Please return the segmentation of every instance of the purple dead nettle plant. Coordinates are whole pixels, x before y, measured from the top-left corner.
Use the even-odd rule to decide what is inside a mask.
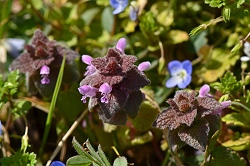
[[[57,44],[57,42],[53,40],[49,40],[47,36],[43,34],[43,32],[39,29],[34,32],[31,44],[24,45],[24,48],[26,51],[16,58],[12,63],[9,68],[10,71],[14,70],[18,70],[22,73],[26,73],[28,80],[29,88],[32,92],[36,91],[40,92],[43,96],[49,97],[52,95],[55,85],[57,77],[62,61],[64,54],[66,58],[65,72],[68,72],[63,81],[66,83],[77,81],[79,77],[78,71],[74,62],[74,61],[79,55],[72,50],[67,49]]]
[[[91,111],[93,107],[97,106],[100,119],[102,119],[104,123],[108,123],[118,125],[124,125],[127,119],[127,115],[132,118],[136,117],[138,113],[139,107],[144,98],[144,96],[139,89],[150,84],[150,80],[145,76],[144,71],[150,68],[150,62],[143,62],[137,66],[133,64],[138,60],[135,56],[131,55],[126,55],[124,52],[126,46],[126,42],[125,38],[121,38],[117,43],[116,47],[109,48],[108,52],[106,56],[97,58],[93,58],[87,55],[83,55],[82,58],[83,62],[88,65],[86,69],[85,75],[86,77],[82,80],[78,89],[82,95],[82,99],[83,103],[87,103],[86,98],[89,98],[88,107]]]
[[[215,100],[215,99],[208,95],[210,88],[208,85],[205,85],[200,89],[198,97],[195,91],[190,92],[183,90],[176,91],[176,93],[173,99],[168,99],[167,102],[170,105],[168,109],[161,112],[153,123],[153,127],[164,129],[168,129],[167,136],[168,143],[172,150],[176,152],[176,150],[187,144],[192,147],[201,151],[205,151],[208,141],[215,132],[220,129],[220,125],[221,121],[220,116],[222,110],[230,105],[232,101],[226,101],[221,103]]]

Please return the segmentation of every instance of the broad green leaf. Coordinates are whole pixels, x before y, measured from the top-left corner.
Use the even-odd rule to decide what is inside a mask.
[[[113,166],[127,166],[128,164],[127,159],[124,157],[120,157],[116,158],[113,164]]]
[[[150,102],[148,101],[144,101],[141,105],[139,109],[139,111],[137,117],[134,119],[132,121],[133,126],[139,131],[146,131],[151,128],[151,126],[156,117],[159,112],[157,108]]]
[[[220,134],[220,130],[217,130],[210,139],[209,142],[208,146],[210,151],[213,151],[215,145]]]
[[[201,77],[207,82],[213,82],[220,78],[224,75],[225,71],[229,70],[231,66],[235,65],[235,64],[239,58],[239,55],[230,54],[230,52],[220,48],[217,48],[213,50],[212,51],[211,59],[207,62],[205,66],[203,65],[202,69],[200,70],[205,71],[201,73]]]
[[[102,20],[102,25],[103,29],[107,30],[109,33],[111,32],[113,27],[114,21],[114,14],[113,16],[111,7],[106,7],[103,11],[101,17],[102,15],[101,22]]]
[[[199,52],[199,51],[203,46],[207,44],[208,41],[206,35],[207,37],[207,32],[205,31],[203,32],[198,34],[193,36],[194,35],[191,35],[190,40],[193,46],[196,53]]]
[[[64,117],[65,117],[66,120],[72,122],[70,121],[74,121],[82,110],[83,110],[84,106],[82,103],[81,99],[81,95],[75,90],[67,90],[69,91],[65,91],[59,92],[58,101],[57,99],[56,107],[57,107],[59,111],[57,113]]]
[[[87,25],[89,25],[93,20],[96,15],[100,12],[100,8],[92,8],[85,10],[81,15],[81,17],[84,21],[86,24]]]
[[[222,145],[236,151],[242,151],[246,150],[250,148],[250,136],[249,134],[247,135],[243,136],[245,137],[240,137],[240,138],[236,140],[232,140],[232,139],[222,143]]]
[[[170,39],[172,44],[176,44],[184,42],[189,40],[189,34],[188,36],[187,32],[179,30],[171,30],[168,34],[168,35]]]
[[[237,113],[232,113],[225,115],[227,116],[222,117],[222,121],[226,123],[227,124],[232,124],[237,126],[241,126],[246,128],[250,128],[250,113],[248,112],[242,112],[244,111]]]
[[[92,164],[92,162],[93,161],[89,160],[81,155],[76,155],[78,156],[74,156],[68,159],[66,163],[67,166],[88,166]]]
[[[246,163],[244,159],[240,157],[237,153],[233,151],[228,148],[221,146],[215,148],[211,155],[212,155],[211,157],[210,166],[242,166],[246,166]]]

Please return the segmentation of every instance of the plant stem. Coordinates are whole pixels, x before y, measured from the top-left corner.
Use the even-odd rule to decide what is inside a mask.
[[[60,88],[63,76],[64,68],[65,67],[66,55],[64,55],[60,69],[57,80],[53,95],[52,100],[50,106],[49,112],[47,117],[45,129],[42,141],[41,148],[39,150],[39,156],[40,158],[43,152],[44,147],[47,140],[48,135],[50,130],[50,127],[52,122],[52,118],[56,102],[57,98]]]
[[[85,110],[80,116],[72,125],[65,135],[63,136],[62,140],[58,143],[57,147],[54,151],[52,155],[48,161],[47,160],[46,166],[49,166],[50,165],[52,161],[56,156],[59,152],[62,147],[63,143],[65,142],[75,129],[82,120],[86,114],[87,114],[88,110]]]
[[[244,108],[246,110],[250,112],[250,109],[243,104],[239,102],[232,101],[231,104],[232,105],[240,106]]]

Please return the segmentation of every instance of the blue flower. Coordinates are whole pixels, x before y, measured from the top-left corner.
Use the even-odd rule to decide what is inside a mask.
[[[168,69],[171,76],[171,77],[168,81],[167,79],[166,86],[167,88],[171,88],[177,85],[180,89],[184,89],[185,88],[190,84],[192,77],[191,78],[192,70],[192,65],[190,61],[188,60],[186,60],[182,62],[175,60],[173,61],[171,61],[168,65]]]
[[[19,53],[23,48],[25,44],[25,40],[21,39],[13,38],[8,38],[6,39],[5,39],[4,43],[7,50],[11,56],[15,58],[19,56]]]
[[[59,161],[53,161],[50,166],[65,166],[65,164]]]
[[[129,17],[130,15],[130,20],[135,21],[138,19],[138,15],[139,7],[136,1],[133,1],[129,4],[131,4],[129,8],[130,8]]]
[[[113,14],[118,14],[124,11],[125,7],[126,8],[128,4],[128,0],[110,0],[110,5],[114,8],[116,9],[113,11]]]

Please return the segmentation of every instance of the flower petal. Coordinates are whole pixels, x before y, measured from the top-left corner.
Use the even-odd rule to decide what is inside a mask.
[[[116,8],[115,9],[113,12],[114,16],[116,14],[122,13],[120,12],[123,12],[126,7],[127,6],[121,5],[120,5]]]
[[[142,71],[147,70],[150,68],[151,64],[149,61],[145,61],[147,62],[143,62],[138,65],[138,70]]]
[[[180,72],[183,68],[182,67],[182,63],[180,61],[174,60],[168,63],[168,69],[171,76],[174,76],[178,74],[179,72],[180,74]]]
[[[48,66],[44,65],[45,66],[42,66],[40,70],[40,74],[44,75],[44,74],[48,75],[50,72],[50,68]]]
[[[82,55],[82,61],[86,64],[91,65],[91,62],[93,58],[91,56],[87,55]]]
[[[186,60],[182,62],[182,66],[184,70],[185,69],[187,73],[187,74],[191,75],[192,73],[192,63],[188,60]]]
[[[182,82],[182,80],[180,76],[174,76],[170,78],[169,78],[166,83],[166,87],[169,88],[171,88]]]
[[[177,83],[179,88],[182,89],[186,88],[190,83],[192,79],[193,78],[189,75],[185,75],[187,76],[183,79],[182,80],[182,81]]]
[[[202,86],[199,91],[199,97],[205,97],[208,93],[210,90],[210,89],[209,85],[206,84]]]
[[[116,46],[116,48],[120,50],[120,51],[124,53],[124,52],[126,45],[126,39],[124,38],[120,38],[117,43]]]
[[[112,87],[107,83],[103,83],[100,87],[99,89],[100,90],[98,91],[103,93],[108,94],[112,91]]]

